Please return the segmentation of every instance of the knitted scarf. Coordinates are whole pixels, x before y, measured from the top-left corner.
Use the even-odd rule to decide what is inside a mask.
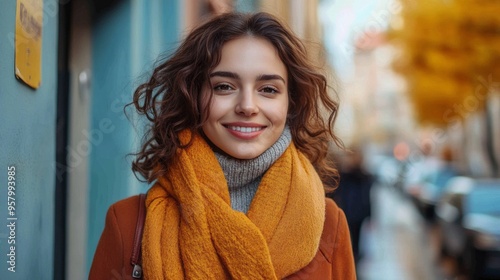
[[[228,187],[232,209],[245,213],[247,213],[254,196],[257,190],[263,175],[276,160],[281,156],[291,143],[291,132],[288,126],[285,126],[283,132],[275,143],[260,155],[252,159],[238,159],[212,148],[221,167],[224,173]]]
[[[281,279],[301,269],[311,261],[317,252],[325,216],[325,207],[323,186],[316,172],[305,156],[299,152],[292,142],[284,153],[269,169],[264,175],[247,214],[231,209],[227,184],[221,168],[213,152],[205,141],[198,135],[193,135],[188,131],[182,131],[179,136],[182,143],[186,143],[193,137],[193,143],[189,148],[178,150],[176,159],[164,176],[160,177],[148,193],[146,201],[147,213],[142,244],[143,254],[143,267],[145,279]]]

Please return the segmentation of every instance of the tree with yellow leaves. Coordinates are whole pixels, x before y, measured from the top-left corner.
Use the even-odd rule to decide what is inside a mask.
[[[446,125],[450,123],[450,116],[464,104],[468,102],[477,102],[476,109],[484,107],[487,94],[491,94],[492,90],[481,85],[480,80],[500,81],[500,11],[500,1],[490,0],[402,0],[401,28],[392,28],[389,32],[389,38],[400,49],[400,57],[396,61],[394,65],[395,70],[403,75],[408,83],[408,92],[415,109],[416,117],[421,124]],[[467,114],[455,114],[463,119]]]

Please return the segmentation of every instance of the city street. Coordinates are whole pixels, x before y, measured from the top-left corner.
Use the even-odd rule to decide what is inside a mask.
[[[387,186],[375,185],[372,189],[372,217],[371,222],[365,223],[361,239],[361,247],[365,255],[358,265],[359,279],[366,280],[397,280],[426,280],[457,279],[459,278],[447,278],[444,274],[437,256],[435,233],[430,228],[419,214],[411,202],[398,191]]]

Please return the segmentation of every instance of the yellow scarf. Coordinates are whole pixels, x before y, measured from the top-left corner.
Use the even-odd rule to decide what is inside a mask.
[[[317,252],[325,218],[325,206],[323,186],[317,174],[308,159],[291,143],[289,147],[264,175],[247,214],[231,209],[228,188],[223,172],[214,154],[206,142],[198,135],[193,135],[194,139],[193,143],[188,149],[178,149],[177,157],[165,176],[161,177],[148,193],[146,201],[147,213],[142,244],[143,254],[143,268],[146,279],[281,279],[301,269],[311,261]],[[185,131],[180,134],[181,143],[187,143],[191,137],[190,131]]]

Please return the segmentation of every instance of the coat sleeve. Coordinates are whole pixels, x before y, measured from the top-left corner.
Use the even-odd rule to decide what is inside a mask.
[[[356,271],[354,259],[349,230],[346,217],[342,210],[337,207],[335,207],[337,218],[336,233],[334,237],[334,248],[332,258],[332,279],[344,279],[348,280],[352,279],[356,279]],[[333,201],[326,203],[334,203]]]
[[[105,226],[100,238],[93,260],[89,275],[89,279],[130,279],[131,277],[133,268],[130,261],[132,256],[133,244],[136,228],[140,199],[137,195],[116,202],[107,211]]]
[[[123,270],[124,266],[123,259],[123,239],[120,230],[116,214],[116,210],[114,206],[111,206],[108,210],[104,229],[100,238],[93,260],[89,276],[89,280],[100,279],[123,279]]]

